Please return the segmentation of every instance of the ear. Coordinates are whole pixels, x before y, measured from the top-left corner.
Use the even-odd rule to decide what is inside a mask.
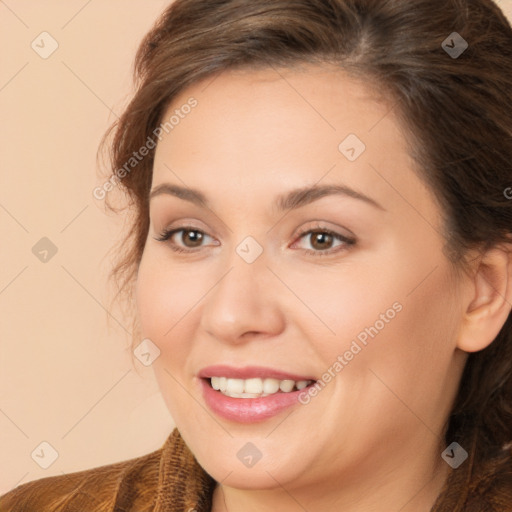
[[[512,307],[512,248],[507,244],[500,246],[496,246],[486,252],[477,259],[473,274],[470,278],[468,301],[463,317],[457,345],[459,349],[468,352],[477,352],[489,346],[496,337],[507,319]]]

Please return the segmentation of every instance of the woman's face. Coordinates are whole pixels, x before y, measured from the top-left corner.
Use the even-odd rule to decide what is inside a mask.
[[[391,104],[378,100],[364,84],[328,67],[306,67],[301,70],[229,71],[186,89],[165,113],[164,122],[173,117],[156,148],[150,208],[150,228],[138,275],[137,300],[143,337],[151,340],[161,352],[153,365],[161,391],[179,430],[201,465],[217,480],[233,487],[248,489],[285,487],[290,491],[314,484],[322,489],[374,475],[389,479],[422,464],[442,465],[440,454],[445,447],[441,437],[465,359],[455,346],[462,313],[461,288],[443,251],[440,210],[432,195],[416,174]]]

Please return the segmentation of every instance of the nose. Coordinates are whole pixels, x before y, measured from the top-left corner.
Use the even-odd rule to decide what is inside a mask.
[[[275,336],[282,332],[285,326],[285,317],[280,299],[282,292],[279,288],[279,282],[270,270],[266,266],[264,258],[260,257],[254,262],[249,264],[239,258],[230,260],[231,266],[204,299],[200,325],[203,330],[213,337],[226,343],[243,343],[255,337],[265,338]]]

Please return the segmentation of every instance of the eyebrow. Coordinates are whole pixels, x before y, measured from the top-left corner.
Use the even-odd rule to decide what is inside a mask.
[[[318,185],[308,186],[292,190],[277,197],[276,202],[277,211],[282,212],[297,209],[329,195],[341,195],[346,196],[360,200],[382,211],[387,211],[377,201],[345,185]],[[201,207],[210,208],[209,202],[204,194],[198,190],[173,184],[165,183],[154,188],[150,193],[150,199],[163,194],[167,194],[195,204]]]

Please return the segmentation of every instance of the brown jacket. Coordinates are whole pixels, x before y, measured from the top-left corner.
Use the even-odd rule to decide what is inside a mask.
[[[215,482],[199,465],[185,444],[177,429],[174,429],[162,447],[158,450],[144,456],[83,471],[44,478],[23,484],[0,497],[0,512],[211,512],[211,500]]]

